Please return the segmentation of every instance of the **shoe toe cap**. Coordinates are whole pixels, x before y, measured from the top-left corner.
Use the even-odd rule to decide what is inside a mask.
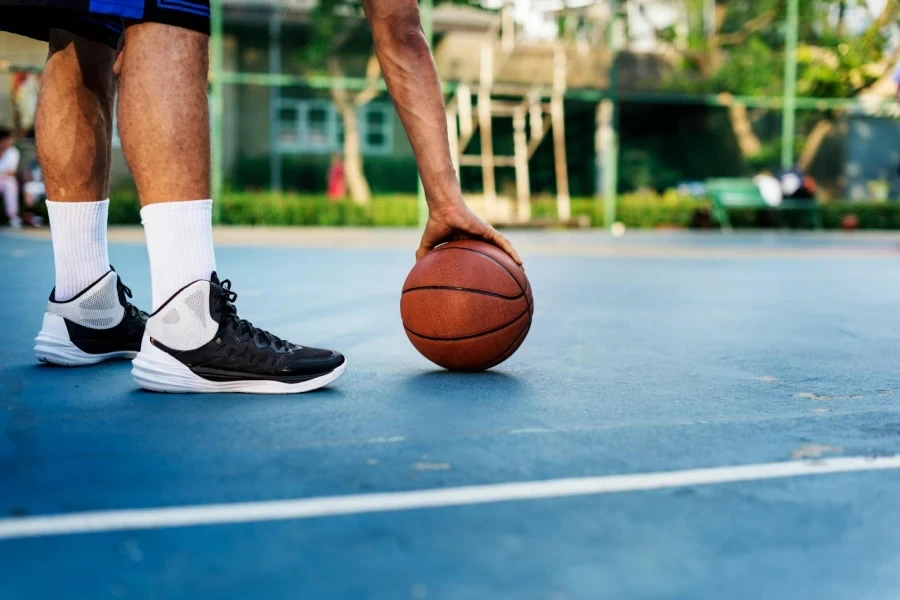
[[[310,348],[302,348],[292,352],[283,365],[283,371],[295,374],[322,374],[330,372],[344,364],[345,360],[343,355],[335,351]]]

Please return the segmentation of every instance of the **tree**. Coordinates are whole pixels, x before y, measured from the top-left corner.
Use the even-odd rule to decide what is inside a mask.
[[[346,68],[343,59],[349,54],[372,53],[371,38],[361,40],[355,34],[363,25],[361,0],[321,0],[312,11],[310,20],[312,31],[310,41],[304,51],[306,62],[311,66],[310,71],[323,71],[337,80],[345,78]],[[363,161],[359,134],[358,109],[378,96],[376,85],[380,72],[376,58],[371,54],[368,61],[367,74],[368,88],[354,93],[339,85],[330,89],[330,96],[336,107],[343,127],[343,154],[346,180],[351,197],[356,203],[365,204],[371,200],[371,192],[363,170]]]
[[[343,150],[346,180],[352,199],[358,203],[368,203],[371,198],[371,191],[364,173],[360,139],[358,110],[379,96],[380,67],[374,53],[373,43],[365,23],[361,0],[320,0],[309,16],[313,34],[304,52],[312,71],[321,71],[338,80],[345,77],[348,70],[347,58],[368,55],[365,69],[366,89],[353,92],[338,84],[329,91],[340,116],[344,133]],[[479,4],[468,0],[445,0],[459,4]]]
[[[784,30],[787,3],[783,0],[716,0],[716,22],[712,35],[706,35],[695,18],[689,38],[689,49],[683,59],[684,79],[678,83],[679,89],[705,93],[727,93],[735,95],[779,97],[783,90]],[[885,53],[890,29],[897,31],[900,14],[900,0],[888,0],[879,14],[869,14],[869,24],[861,31],[851,31],[847,21],[849,9],[870,10],[865,0],[843,0],[836,5],[833,0],[799,0],[800,19],[797,93],[804,97],[854,98],[885,76],[899,56]],[[766,111],[752,111],[733,103],[728,111],[735,135],[745,156],[751,159],[765,151],[754,131],[754,124]],[[801,162],[811,163],[819,146],[832,128],[834,113],[826,112],[809,125],[810,133],[801,154]],[[685,0],[689,10],[698,10],[705,0]]]

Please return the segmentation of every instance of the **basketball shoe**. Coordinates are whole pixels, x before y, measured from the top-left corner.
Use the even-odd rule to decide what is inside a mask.
[[[269,394],[282,394],[306,392],[325,386],[340,377],[347,367],[343,355],[333,351],[300,346],[286,341],[238,317],[235,305],[237,294],[231,290],[231,281],[220,281],[214,272],[209,280],[198,280],[181,289],[149,317],[140,352],[133,363],[132,373],[137,383],[145,389],[164,392],[231,392]]]
[[[115,271],[111,270],[72,299],[60,302],[55,299],[55,288],[51,293],[43,321],[42,329],[36,338],[34,350],[36,358],[41,362],[70,366],[88,365],[119,358],[133,359],[139,350],[148,314],[139,310],[128,301],[132,292],[123,284]]]

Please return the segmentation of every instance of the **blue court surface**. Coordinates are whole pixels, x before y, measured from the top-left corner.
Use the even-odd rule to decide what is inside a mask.
[[[340,349],[349,357],[348,373],[329,389],[301,396],[179,396],[138,391],[124,362],[71,370],[36,365],[30,351],[53,279],[52,252],[45,235],[0,234],[1,302],[5,312],[0,354],[0,598],[431,599],[644,599],[900,599],[900,236],[872,235],[630,233],[618,240],[599,233],[510,232],[526,263],[536,302],[535,324],[521,350],[506,363],[485,374],[454,374],[435,368],[414,352],[399,320],[399,291],[411,264],[417,235],[412,231],[244,230],[219,232],[218,271],[234,283],[240,315],[290,340]],[[144,308],[150,303],[148,265],[139,230],[112,232],[111,260]]]

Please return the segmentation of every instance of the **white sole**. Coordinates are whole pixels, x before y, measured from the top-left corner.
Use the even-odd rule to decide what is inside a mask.
[[[133,359],[138,353],[131,351],[123,351],[99,354],[86,353],[75,346],[71,341],[63,317],[45,312],[42,329],[35,339],[34,355],[40,363],[49,363],[64,366],[82,366],[91,365],[110,360],[121,359]]]
[[[211,381],[198,376],[182,363],[149,342],[149,337],[145,335],[140,352],[132,363],[132,374],[135,380],[142,388],[157,392],[180,393],[239,393],[262,394],[293,394],[306,392],[318,389],[331,383],[340,377],[346,370],[346,361],[332,372],[310,380],[296,383],[285,383],[276,381],[254,380],[219,382]]]

